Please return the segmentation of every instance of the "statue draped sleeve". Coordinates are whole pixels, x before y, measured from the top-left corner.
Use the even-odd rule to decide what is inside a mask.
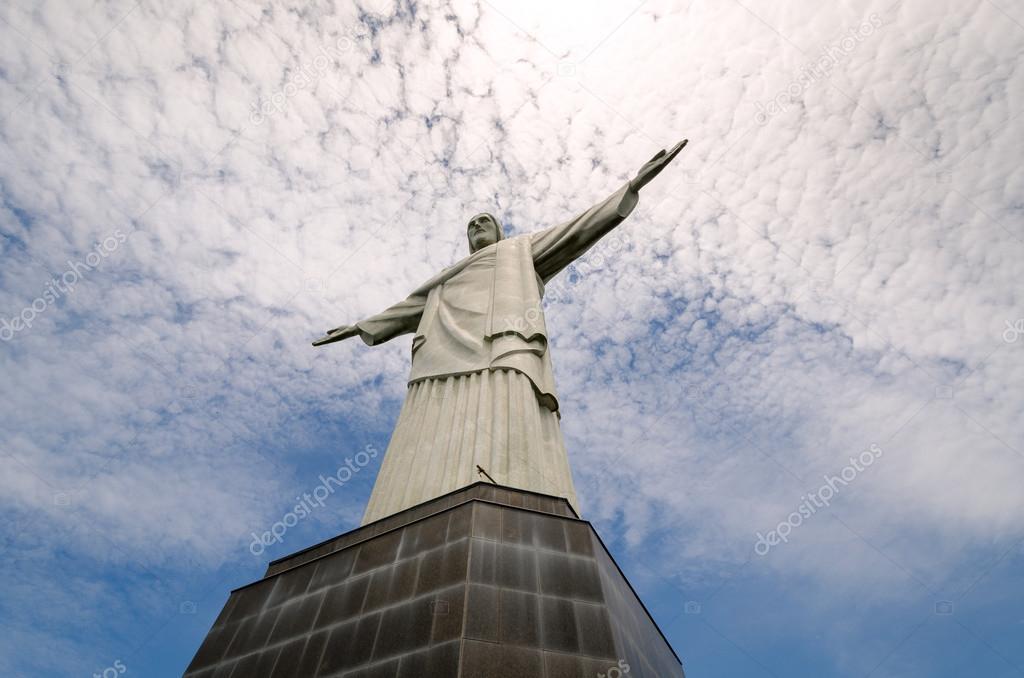
[[[372,346],[386,342],[400,335],[416,332],[430,304],[430,294],[433,289],[458,273],[465,266],[467,259],[453,266],[445,269],[412,292],[408,297],[377,314],[360,321],[355,324],[361,338],[366,344]]]
[[[530,235],[532,254],[535,270],[540,279],[545,283],[596,244],[598,240],[617,226],[632,212],[639,200],[638,192],[627,183],[608,198],[571,220]]]
[[[399,335],[415,332],[420,321],[427,299],[426,294],[414,294],[404,300],[395,304],[382,312],[358,322],[355,326],[359,331],[359,335],[366,344],[372,346],[388,341]]]

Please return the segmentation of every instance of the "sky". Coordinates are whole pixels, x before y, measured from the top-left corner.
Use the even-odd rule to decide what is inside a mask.
[[[358,526],[380,456],[268,547],[254,541],[359,449],[385,449],[406,388],[409,336],[371,349],[354,340],[314,350],[308,343],[324,330],[377,313],[468,252],[464,224],[473,213],[493,212],[512,236],[565,221],[616,191],[655,152],[687,137],[690,145],[643,193],[634,215],[549,286],[545,304],[566,443],[581,505],[682,659],[689,678],[729,676],[1004,677],[1024,675],[1024,169],[1024,5],[1007,0],[586,2],[358,0],[351,2],[12,1],[0,8],[0,574],[0,676],[180,676],[232,589],[259,578],[268,561]]]

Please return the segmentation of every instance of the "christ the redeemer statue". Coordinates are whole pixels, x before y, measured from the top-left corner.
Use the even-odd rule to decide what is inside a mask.
[[[541,304],[545,284],[630,215],[639,200],[638,193],[687,145],[685,139],[667,152],[662,150],[643,166],[631,181],[600,203],[570,221],[530,234],[505,239],[501,226],[490,213],[474,215],[467,227],[470,255],[424,283],[406,299],[367,319],[329,331],[312,345],[319,346],[358,335],[370,347],[412,332],[412,365],[406,397],[363,519],[363,525],[480,480],[482,475],[499,484],[565,497],[578,512],[575,492],[562,437],[546,329]]]

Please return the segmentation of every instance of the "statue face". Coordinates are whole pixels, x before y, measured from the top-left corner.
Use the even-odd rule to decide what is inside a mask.
[[[489,214],[478,214],[469,221],[467,228],[467,234],[469,241],[471,251],[474,252],[482,248],[495,243],[499,241],[498,232],[498,225]]]

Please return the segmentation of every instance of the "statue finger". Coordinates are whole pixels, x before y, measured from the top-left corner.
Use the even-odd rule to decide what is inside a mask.
[[[675,157],[688,143],[688,139],[684,139],[684,140],[676,144],[669,153],[668,158],[669,161]]]
[[[658,160],[663,157],[666,153],[665,149],[662,149],[649,160],[647,164],[652,163]]]

